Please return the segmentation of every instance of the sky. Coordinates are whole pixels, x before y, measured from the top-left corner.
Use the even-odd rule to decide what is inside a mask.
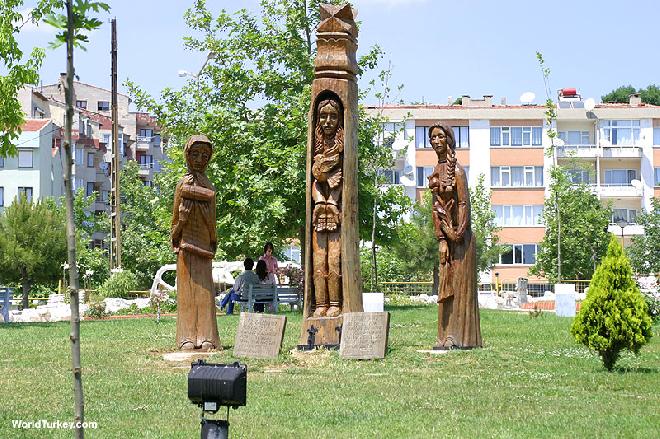
[[[521,93],[533,92],[539,105],[545,101],[545,88],[535,53],[541,51],[550,70],[550,87],[554,98],[559,88],[575,87],[584,99],[592,97],[599,103],[601,96],[621,85],[632,85],[637,88],[660,83],[660,62],[657,26],[660,3],[656,0],[632,0],[624,4],[610,0],[461,0],[354,0],[360,26],[358,57],[376,43],[385,51],[382,68],[392,63],[392,85],[403,85],[402,91],[392,94],[392,101],[421,102],[443,104],[462,95],[478,98],[484,95],[494,95],[494,103],[506,98],[509,105],[519,104]],[[182,16],[194,0],[106,0],[112,8],[110,13],[102,16],[103,26],[92,34],[86,51],[76,50],[75,57],[76,72],[82,82],[110,88],[110,19],[116,17],[118,32],[118,75],[121,93],[127,91],[121,84],[129,78],[157,97],[164,87],[179,88],[189,79],[177,76],[178,70],[199,71],[207,54],[188,51],[183,47],[183,37],[190,34]],[[24,27],[19,37],[20,47],[28,53],[34,45],[44,47],[54,36],[53,28],[44,25]],[[65,71],[65,51],[63,47],[48,51],[40,74],[44,84],[55,83],[60,72]],[[206,0],[210,9],[234,11],[242,6],[258,12],[258,0]],[[369,78],[361,78],[359,85],[366,88]],[[26,9],[36,1],[25,0]],[[365,103],[376,104],[372,95]]]

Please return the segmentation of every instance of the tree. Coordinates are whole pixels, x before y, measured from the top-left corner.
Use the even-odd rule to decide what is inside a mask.
[[[26,85],[37,85],[39,77],[38,73],[46,52],[41,48],[35,48],[26,60],[16,38],[21,29],[25,24],[39,21],[43,14],[50,11],[52,1],[40,0],[38,5],[25,16],[20,12],[23,6],[23,0],[3,0],[0,4],[0,55],[6,74],[0,75],[0,126],[0,157],[12,156],[16,154],[16,148],[13,142],[19,135],[25,118],[17,93]]]
[[[477,187],[470,190],[471,208],[471,224],[472,230],[476,244],[477,269],[479,273],[489,270],[498,259],[503,250],[503,246],[498,245],[499,239],[497,232],[501,229],[496,225],[495,218],[495,213],[491,206],[490,191],[486,189],[484,182],[484,173],[479,176]]]
[[[163,203],[157,189],[144,185],[139,176],[139,167],[135,161],[128,161],[121,172],[120,180],[122,184],[122,236],[123,268],[134,273],[136,277],[138,288],[149,288],[157,269],[166,264],[175,262],[175,257],[169,242],[170,237],[171,199]]]
[[[653,105],[660,105],[660,87],[654,84],[651,84],[645,88],[634,89],[636,88],[630,85],[621,86],[601,97],[602,102],[613,103],[628,103],[630,95],[639,92],[642,102]]]
[[[561,279],[590,279],[597,264],[605,253],[609,240],[607,229],[611,216],[610,209],[602,206],[598,199],[585,184],[572,184],[561,167],[552,167],[551,172],[550,196],[546,199],[543,216],[545,225],[545,234],[538,251],[535,265],[530,268],[530,273],[543,276],[553,281],[560,280],[557,263],[558,241],[561,245]],[[561,241],[557,236],[557,221],[561,221]]]
[[[22,306],[26,309],[29,305],[28,299],[31,286],[35,283],[51,283],[56,282],[61,272],[61,265],[66,259],[65,221],[61,211],[55,208],[53,200],[34,203],[28,200],[23,196],[19,196],[0,216],[0,283],[15,282],[22,284]]]
[[[393,247],[406,271],[412,274],[417,273],[432,273],[433,283],[432,293],[437,294],[439,282],[439,249],[432,218],[432,199],[430,190],[423,193],[421,202],[415,203],[409,223],[402,223],[398,230],[398,238]]]
[[[186,48],[207,54],[208,61],[194,79],[179,91],[164,89],[158,101],[130,82],[126,83],[137,105],[153,113],[170,138],[169,159],[161,183],[161,201],[171,207],[173,188],[186,167],[181,147],[192,133],[204,133],[213,141],[214,149],[207,173],[218,190],[217,199],[218,259],[260,254],[265,241],[272,241],[276,247],[296,235],[304,243],[305,193],[305,156],[307,137],[307,117],[310,106],[314,51],[312,33],[319,20],[318,1],[263,0],[259,16],[244,9],[232,14],[223,11],[214,17],[203,0],[198,0],[185,15],[186,22],[196,37],[184,37]],[[359,210],[361,236],[370,228],[374,194],[372,174],[360,167]],[[360,111],[359,161],[374,155],[375,124],[365,123],[365,113]],[[358,63],[363,71],[372,70],[381,56],[377,47],[361,58]]]
[[[627,349],[637,354],[642,346],[650,341],[652,334],[651,319],[647,312],[646,303],[633,278],[630,264],[616,238],[611,234],[606,256],[594,273],[587,296],[570,330],[576,340],[599,354],[606,369],[611,372],[623,349]]]
[[[637,217],[637,223],[644,227],[644,235],[637,235],[632,238],[632,244],[626,249],[628,253],[634,271],[639,274],[651,274],[660,273],[660,198],[654,198],[652,201],[652,210],[643,213]]]
[[[76,254],[76,237],[74,215],[74,203],[72,173],[73,160],[72,153],[72,127],[74,112],[73,80],[75,75],[74,62],[74,46],[82,47],[88,40],[86,33],[98,28],[103,23],[96,18],[92,17],[90,13],[98,13],[102,11],[109,11],[109,6],[104,3],[85,0],[66,0],[64,6],[60,0],[55,2],[56,9],[43,20],[59,30],[55,41],[50,45],[54,47],[66,44],[66,76],[63,85],[65,93],[66,112],[63,147],[65,159],[64,175],[66,217],[67,259],[69,267],[69,283],[71,302],[71,330],[70,337],[72,353],[72,366],[74,378],[74,407],[75,433],[77,438],[84,438],[84,403],[81,373],[80,351],[79,281]],[[58,13],[63,6],[66,13]]]

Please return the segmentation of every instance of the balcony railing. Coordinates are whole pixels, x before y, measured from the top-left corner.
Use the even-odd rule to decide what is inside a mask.
[[[609,158],[640,158],[642,155],[642,149],[638,146],[624,146],[615,145],[611,146],[604,146],[603,149],[602,157]]]
[[[623,229],[623,236],[641,235],[645,234],[644,233],[644,226],[637,224],[627,224]],[[622,232],[621,227],[617,224],[609,224],[608,231],[616,236],[621,236]]]
[[[600,151],[598,147],[594,144],[567,144],[569,145],[564,145],[557,148],[558,157],[576,157],[593,158],[598,156]]]
[[[597,195],[604,197],[640,197],[643,195],[643,191],[642,187],[636,187],[631,184],[609,184],[605,184],[597,185],[594,184],[590,185],[593,192]]]

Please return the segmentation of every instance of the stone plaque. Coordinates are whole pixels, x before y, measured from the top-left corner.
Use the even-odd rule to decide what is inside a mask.
[[[286,317],[282,316],[259,313],[253,313],[241,312],[240,318],[235,340],[234,353],[234,357],[267,358],[275,358],[278,356],[282,343],[286,322]]]
[[[343,322],[340,346],[340,355],[343,358],[356,359],[380,359],[384,358],[387,348],[389,327],[389,312],[352,312],[343,314]]]

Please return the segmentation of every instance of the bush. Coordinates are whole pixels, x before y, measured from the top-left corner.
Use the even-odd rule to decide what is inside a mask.
[[[103,318],[109,315],[106,311],[105,303],[101,301],[102,302],[95,302],[90,304],[89,307],[85,313],[85,316],[88,317],[98,319]]]
[[[578,342],[597,352],[601,358],[604,366],[608,371],[612,370],[622,350],[627,349],[638,354],[641,347],[651,339],[651,319],[648,314],[646,302],[633,278],[630,263],[616,239],[612,237],[609,244],[606,255],[594,273],[586,299],[583,303],[580,311],[572,325],[571,332]]]
[[[129,293],[136,290],[138,286],[138,281],[135,274],[128,270],[124,270],[112,274],[101,286],[98,291],[98,295],[102,298],[115,297],[127,299],[131,297]]]

